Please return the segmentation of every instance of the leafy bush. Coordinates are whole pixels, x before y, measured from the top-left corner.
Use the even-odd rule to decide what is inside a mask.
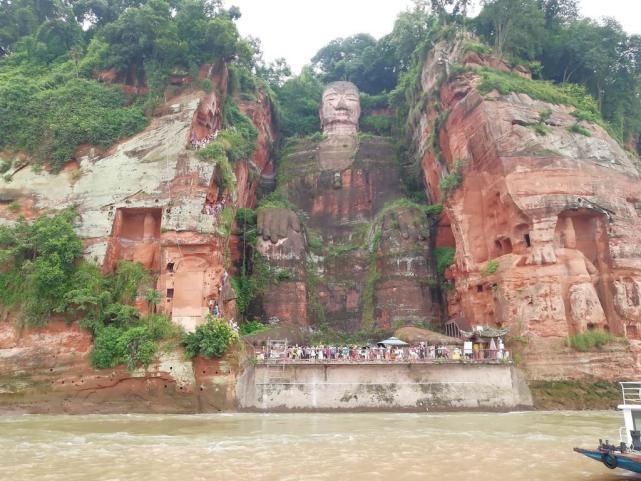
[[[209,357],[222,357],[232,344],[238,340],[238,335],[234,331],[224,320],[208,316],[205,322],[196,328],[195,332],[186,333],[183,337],[183,343],[185,347],[186,353],[190,358],[199,355]]]
[[[383,136],[387,136],[391,134],[392,123],[392,119],[390,117],[377,115],[368,115],[361,118],[360,123],[360,127],[362,132],[369,133],[376,135]]]
[[[213,86],[213,84],[211,80],[209,79],[202,79],[200,83],[200,88],[206,92],[210,92],[212,90]]]
[[[99,323],[95,325],[96,329],[94,337],[94,348],[91,355],[92,365],[97,368],[110,368],[122,364],[126,364],[130,370],[140,365],[147,366],[152,362],[158,349],[158,341],[174,337],[178,334],[178,327],[173,325],[168,317],[155,314],[135,321],[132,325],[103,324]]]
[[[454,263],[456,251],[454,247],[436,247],[435,250],[436,267],[437,269],[438,275],[442,278],[446,269]]]
[[[122,330],[114,326],[108,326],[99,331],[94,340],[94,348],[91,355],[92,365],[97,368],[109,368],[125,362],[126,357],[125,353],[120,350],[120,338],[122,334]]]
[[[568,127],[568,131],[574,133],[582,135],[587,137],[591,137],[592,133],[584,127],[580,126],[578,122],[577,122]]]
[[[81,255],[81,243],[71,226],[75,214],[68,210],[52,217],[42,216],[31,224],[22,219],[12,226],[0,226],[0,304],[10,307],[21,307],[27,324],[42,324],[48,316],[62,307],[65,294],[70,287],[70,280]]]
[[[244,336],[264,331],[270,328],[261,322],[256,320],[251,320],[253,321],[248,321],[241,324],[239,330],[240,330],[240,334]]]
[[[481,270],[481,275],[484,276],[492,275],[498,271],[500,265],[499,265],[498,261],[494,260],[489,260],[486,264]]]
[[[215,160],[221,172],[223,183],[226,188],[231,188],[236,184],[231,164],[240,160],[247,160],[252,158],[256,147],[257,131],[251,120],[246,115],[242,114],[232,99],[227,99],[224,108],[224,121],[225,129],[220,132],[214,141],[210,142],[205,148],[199,151],[199,156],[204,159]]]
[[[585,352],[600,348],[609,343],[617,340],[618,339],[606,331],[598,330],[591,330],[572,336],[568,340],[568,345],[578,351]]]
[[[116,141],[142,130],[148,123],[142,108],[136,104],[128,107],[125,95],[117,89],[100,84],[96,81],[77,78],[58,81],[52,80],[47,73],[34,67],[33,71],[10,71],[0,65],[0,130],[3,134],[0,138],[0,149],[23,149],[29,152],[38,163],[49,163],[54,171],[59,171],[65,162],[69,161],[78,145],[89,144],[107,147]]]
[[[92,365],[98,369],[111,368],[121,364],[126,364],[130,370],[140,365],[148,366],[153,360],[157,347],[145,326],[140,326],[125,328],[121,328],[114,326],[108,326],[99,330],[94,340],[94,348],[91,355]]]
[[[446,198],[453,192],[461,185],[463,180],[463,176],[461,170],[461,164],[457,161],[454,166],[453,170],[448,174],[443,177],[440,182],[440,186],[442,198]]]
[[[136,324],[139,319],[139,312],[134,306],[115,303],[109,305],[104,311],[103,319],[101,319],[103,323],[107,323],[119,327],[127,327]]]
[[[150,274],[141,263],[126,261],[120,261],[114,273],[110,278],[110,290],[115,301],[125,304],[131,304],[136,299],[138,292],[140,286],[149,283],[151,279]]]
[[[175,337],[180,333],[180,327],[172,323],[170,318],[164,315],[158,314],[151,314],[141,320],[141,324],[145,326],[151,339],[156,340],[156,341]]]

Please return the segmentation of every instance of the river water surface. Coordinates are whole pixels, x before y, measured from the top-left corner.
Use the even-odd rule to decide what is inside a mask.
[[[614,412],[530,412],[502,414],[230,414],[206,415],[13,416],[0,417],[0,480],[90,481],[288,480],[329,480],[333,481],[382,480],[565,481],[576,480],[607,481],[636,479],[621,471],[612,471],[571,451],[574,446],[595,447],[599,437],[617,441],[621,414]]]

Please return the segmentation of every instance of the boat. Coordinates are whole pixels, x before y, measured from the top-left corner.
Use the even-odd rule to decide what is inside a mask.
[[[598,447],[594,450],[578,448],[574,448],[574,451],[602,463],[609,469],[619,468],[641,474],[641,382],[620,382],[623,398],[623,404],[618,405],[618,409],[622,411],[625,425],[619,429],[619,441],[617,445],[611,444],[608,439],[604,442],[600,438]]]

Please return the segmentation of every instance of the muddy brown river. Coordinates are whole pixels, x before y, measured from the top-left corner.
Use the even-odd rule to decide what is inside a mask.
[[[608,481],[637,478],[618,470],[612,471],[573,452],[573,446],[593,447],[599,437],[617,440],[622,417],[617,412],[529,412],[502,414],[387,414],[234,414],[200,415],[16,416],[0,417],[0,479],[10,481],[90,481],[293,480],[329,480],[334,481],[381,480],[566,481],[575,480]]]

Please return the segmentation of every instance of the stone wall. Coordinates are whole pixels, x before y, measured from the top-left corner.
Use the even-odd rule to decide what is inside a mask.
[[[265,365],[261,364],[247,371],[237,386],[239,409],[263,411],[366,410],[418,411],[435,410],[507,410],[532,407],[532,400],[523,375],[519,370],[509,365],[403,364],[307,364]]]

